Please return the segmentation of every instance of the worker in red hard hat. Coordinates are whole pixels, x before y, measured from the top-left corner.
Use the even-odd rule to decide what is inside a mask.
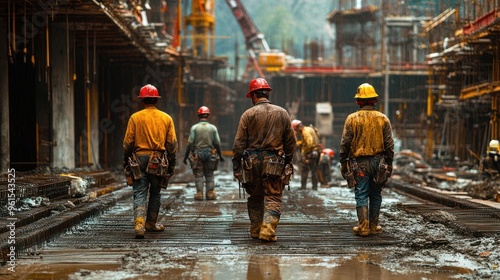
[[[132,184],[133,188],[134,228],[136,238],[144,238],[145,232],[157,232],[165,229],[162,224],[157,223],[160,205],[162,182],[165,188],[168,180],[174,173],[176,163],[177,141],[174,124],[171,116],[157,109],[156,104],[160,98],[157,88],[149,84],[140,89],[139,96],[143,109],[130,116],[123,142],[124,158],[124,169],[129,170],[139,163],[137,174]]]
[[[323,187],[327,187],[331,179],[331,167],[333,160],[334,156],[334,152],[333,150],[329,148],[324,148],[326,149],[322,149],[319,159],[318,168],[318,178],[320,182]]]
[[[392,172],[392,164],[394,156],[394,142],[391,123],[388,117],[375,108],[375,104],[378,100],[378,95],[373,86],[367,83],[363,83],[357,89],[354,98],[360,109],[346,117],[340,145],[340,159],[342,176],[349,182],[349,186],[354,188],[358,225],[353,228],[353,235],[365,236],[382,233],[382,229],[379,225],[379,217],[382,200],[381,192]]]
[[[320,152],[319,134],[318,129],[311,125],[307,126],[303,125],[302,121],[298,120],[293,120],[292,123],[293,128],[296,133],[302,140],[300,144],[300,151],[301,149],[300,158],[301,180],[301,189],[305,191],[307,184],[307,180],[309,176],[309,171],[311,174],[312,189],[317,190],[319,181],[317,171]]]
[[[195,178],[196,193],[194,197],[195,200],[203,200],[203,190],[206,189],[205,198],[208,200],[215,200],[216,198],[214,178],[214,172],[217,168],[219,160],[224,163],[224,158],[222,157],[220,139],[216,126],[207,122],[210,115],[209,107],[201,106],[198,110],[198,114],[199,122],[195,124],[191,127],[186,150],[183,162],[187,164],[188,158]]]
[[[293,170],[291,164],[296,142],[289,115],[287,111],[281,107],[272,104],[269,100],[269,95],[272,89],[264,78],[258,78],[251,81],[249,85],[249,90],[245,97],[251,98],[254,106],[245,111],[241,116],[234,142],[233,151],[233,174],[242,184],[248,194],[247,207],[250,220],[250,234],[252,238],[264,241],[277,241],[276,230],[281,216],[282,194],[285,184],[283,170]]]

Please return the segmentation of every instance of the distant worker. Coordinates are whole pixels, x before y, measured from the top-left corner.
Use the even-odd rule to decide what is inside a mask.
[[[162,231],[166,228],[157,222],[160,206],[162,182],[169,179],[174,173],[176,163],[177,141],[174,124],[171,116],[157,109],[156,105],[160,97],[157,88],[149,84],[144,86],[140,89],[139,96],[143,109],[131,115],[129,119],[123,142],[124,158],[124,168],[130,168],[133,163],[138,164],[137,177],[133,182],[133,201],[135,238],[144,238],[145,232],[157,232]]]
[[[382,113],[376,110],[375,105],[378,100],[378,95],[373,86],[367,83],[363,83],[358,88],[354,97],[360,108],[357,112],[350,114],[345,121],[340,147],[340,159],[342,176],[347,180],[350,187],[354,187],[354,191],[358,221],[358,226],[353,228],[353,235],[365,236],[382,233],[382,229],[379,225],[379,217],[382,200],[381,192],[392,172],[392,164],[394,156],[394,142],[390,120]]]
[[[283,173],[288,167],[292,170],[291,163],[293,154],[296,144],[294,133],[291,126],[291,122],[288,112],[281,107],[272,104],[269,100],[269,95],[272,90],[265,79],[258,78],[251,81],[249,85],[249,90],[245,97],[252,99],[254,106],[242,113],[234,141],[232,162],[234,175],[242,184],[248,194],[247,207],[250,220],[250,234],[252,238],[264,241],[277,241],[276,230],[281,216],[282,196],[286,180],[283,179]]]
[[[317,130],[312,126],[304,126],[301,120],[293,120],[292,123],[293,128],[296,132],[301,137],[302,141],[300,145],[301,152],[300,155],[301,184],[301,189],[306,190],[307,180],[310,172],[311,173],[312,189],[317,191],[318,185],[318,178],[317,174],[318,162],[320,153],[319,136]]]
[[[195,178],[196,193],[194,197],[195,200],[203,200],[203,194],[204,186],[206,191],[205,198],[208,200],[215,200],[216,198],[214,178],[214,172],[217,168],[219,160],[224,163],[224,158],[222,157],[220,139],[216,126],[208,122],[210,111],[208,107],[203,106],[198,109],[198,114],[199,122],[195,124],[191,127],[190,132],[183,162],[187,164],[188,158]]]
[[[321,183],[323,187],[327,187],[331,180],[331,167],[333,160],[334,156],[334,152],[332,149],[326,148],[321,151],[321,153],[319,158],[318,169],[318,174],[319,180]]]
[[[499,148],[500,144],[498,140],[495,139],[490,141],[488,147],[487,151],[487,155],[481,160],[480,169],[480,170],[484,175],[493,176],[500,174],[500,161]]]

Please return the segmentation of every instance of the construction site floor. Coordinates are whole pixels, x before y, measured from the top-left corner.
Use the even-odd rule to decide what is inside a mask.
[[[161,222],[167,229],[160,233],[147,233],[144,239],[135,239],[133,228],[132,187],[117,187],[68,211],[52,216],[53,222],[88,213],[86,218],[62,231],[53,227],[51,237],[37,245],[25,248],[17,255],[14,273],[5,263],[0,274],[1,279],[390,279],[476,279],[481,278],[500,279],[500,244],[498,231],[469,234],[449,224],[460,224],[441,208],[430,209],[428,204],[415,197],[409,198],[388,188],[383,192],[384,198],[380,222],[384,229],[383,234],[366,237],[352,236],[352,227],[357,223],[353,191],[345,187],[335,185],[312,190],[299,190],[298,177],[291,182],[291,189],[284,192],[282,215],[277,231],[278,242],[264,242],[250,238],[246,199],[229,172],[219,172],[216,177],[218,199],[211,201],[197,201],[193,199],[195,189],[192,183],[172,183],[162,194]],[[18,238],[29,238],[29,232],[19,228]],[[420,208],[433,215],[434,219],[429,219],[417,212]],[[500,223],[492,215],[486,223]],[[31,230],[44,228],[35,226]]]

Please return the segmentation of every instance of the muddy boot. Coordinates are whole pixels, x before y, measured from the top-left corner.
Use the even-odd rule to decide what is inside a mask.
[[[197,192],[194,197],[194,200],[198,200],[199,201],[203,200],[203,195],[204,179],[202,178],[195,178],[195,184]]]
[[[299,189],[303,190],[306,190],[307,182],[307,177],[301,177],[301,188]]]
[[[145,207],[141,206],[138,206],[134,211],[134,225],[135,237],[136,239],[140,239],[144,238],[145,230],[145,211],[146,213]]]
[[[215,200],[216,198],[216,194],[214,190],[209,190],[208,192],[207,190],[206,199],[209,200]]]
[[[312,176],[312,180],[311,178],[312,184],[312,190],[317,190],[318,188],[318,180],[317,176]]]
[[[382,227],[378,225],[379,222],[380,206],[372,206],[371,202],[370,204],[369,211],[369,224],[370,234],[372,234],[373,235],[382,233],[383,231]]]
[[[277,241],[277,236],[276,238],[275,231],[277,227],[280,218],[280,214],[275,211],[269,210],[265,210],[264,213],[263,222],[262,222],[259,234],[259,239],[263,241],[268,241],[273,242]]]
[[[215,200],[216,198],[216,194],[214,190],[215,186],[214,184],[213,177],[209,178],[207,178],[206,185],[206,199],[209,200]]]
[[[364,236],[368,236],[370,233],[368,218],[368,209],[367,205],[362,207],[358,207],[356,208],[357,212],[358,222],[358,226],[354,227],[353,228],[353,234],[355,235]]]
[[[256,239],[258,239],[263,219],[263,209],[251,209],[247,207],[248,209],[248,213],[251,224],[250,227],[250,234],[251,238]]]
[[[148,213],[146,221],[145,228],[146,232],[161,232],[165,230],[165,229],[164,225],[157,223],[156,223],[158,216],[158,212],[150,212],[152,213]]]

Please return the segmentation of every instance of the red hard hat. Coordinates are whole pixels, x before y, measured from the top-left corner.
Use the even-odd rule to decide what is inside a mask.
[[[139,98],[161,98],[158,93],[158,92],[157,88],[150,84],[147,84],[140,89]]]
[[[204,106],[203,106],[199,108],[198,111],[198,115],[206,114],[210,114],[210,111],[208,107]]]
[[[322,152],[322,153],[327,154],[331,157],[334,157],[334,151],[332,149],[326,148],[327,149],[323,149]]]
[[[251,98],[251,93],[257,90],[264,89],[271,91],[273,91],[272,90],[268,83],[265,79],[261,78],[256,78],[251,81],[249,85],[249,90],[247,94],[246,95],[247,98]]]

